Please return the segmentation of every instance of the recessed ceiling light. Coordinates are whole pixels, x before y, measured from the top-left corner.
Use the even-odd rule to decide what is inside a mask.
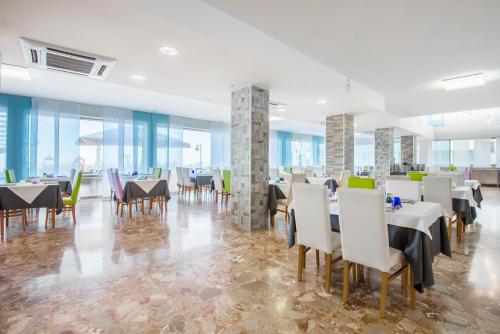
[[[278,121],[283,119],[282,117],[274,116],[270,116],[269,119],[269,121],[273,122],[274,121]]]
[[[0,76],[15,79],[29,81],[31,80],[31,76],[29,71],[26,67],[18,66],[7,64],[1,64],[0,72]]]
[[[328,102],[324,99],[319,99],[321,100],[317,100],[317,104],[325,104]]]
[[[287,111],[283,108],[278,108],[277,111],[280,112],[284,112]]]
[[[454,90],[472,87],[485,85],[486,81],[483,73],[477,73],[475,74],[469,75],[452,78],[442,80],[443,85],[446,90]]]
[[[159,49],[159,50],[162,54],[170,56],[174,56],[178,54],[179,53],[177,49],[173,47],[169,46],[164,46]]]
[[[146,79],[145,76],[137,74],[134,74],[130,76],[131,79],[139,81],[144,81]]]

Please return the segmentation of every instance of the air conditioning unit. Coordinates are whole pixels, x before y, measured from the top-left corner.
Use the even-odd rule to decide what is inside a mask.
[[[32,40],[21,38],[21,44],[25,60],[28,67],[65,72],[95,79],[104,79],[109,73],[116,60],[111,58],[99,56],[48,44]]]

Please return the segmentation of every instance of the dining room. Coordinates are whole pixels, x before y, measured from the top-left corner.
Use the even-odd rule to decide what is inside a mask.
[[[500,25],[495,18],[500,3],[487,0],[474,2],[318,1],[309,2],[200,0],[186,1],[88,1],[85,7],[78,1],[0,1],[0,333],[497,333],[500,316],[499,270],[500,204],[500,47],[494,42]]]

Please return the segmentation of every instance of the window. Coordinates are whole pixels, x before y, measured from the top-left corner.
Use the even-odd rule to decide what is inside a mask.
[[[400,137],[396,137],[395,139],[394,137],[394,164],[401,164],[401,139]]]
[[[102,119],[82,118],[80,120],[80,145],[79,149],[80,153],[79,160],[79,167],[84,173],[91,174],[98,174],[102,173],[103,165],[103,123]],[[117,151],[116,145],[114,145],[113,150]],[[107,154],[111,154],[111,152],[107,152]]]
[[[194,129],[184,128],[182,136],[184,145],[183,148],[183,159],[182,164],[187,167],[204,169],[210,167],[211,141],[211,135],[209,131]]]
[[[432,144],[432,159],[433,165],[438,166],[449,166],[450,164],[450,144],[449,140],[441,140],[437,141],[433,141]]]
[[[45,115],[39,112],[38,117],[38,125],[36,149],[37,154],[36,169],[32,176],[39,176],[45,174],[52,174],[56,173],[55,158],[54,149],[55,151],[55,119],[50,115]]]
[[[0,108],[0,171],[2,171],[6,169],[6,148],[7,132],[6,127],[7,129],[7,108]],[[3,179],[5,177],[4,173],[0,173],[0,179]]]
[[[465,139],[465,140],[450,140],[451,160],[452,164],[456,166],[468,166],[474,163],[474,140]]]
[[[489,138],[480,138],[475,140],[474,162],[474,166],[479,167],[489,167],[496,164],[496,160],[495,151],[496,146],[495,139]]]
[[[374,134],[372,133],[355,133],[354,140],[354,162],[355,170],[364,170],[374,166],[375,147]]]
[[[312,142],[312,136],[303,135],[299,134],[292,134],[293,138],[291,142],[292,166],[299,166],[304,167],[313,165]]]

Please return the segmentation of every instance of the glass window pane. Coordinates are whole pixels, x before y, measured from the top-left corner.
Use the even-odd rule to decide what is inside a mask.
[[[375,146],[373,133],[355,133],[354,140],[354,165],[356,171],[367,169],[369,169],[374,166]]]
[[[442,140],[438,141],[433,141],[432,144],[432,157],[433,165],[440,166],[449,166],[450,164],[450,152],[449,145],[450,145],[448,140]]]
[[[211,139],[211,135],[209,131],[198,130],[194,129],[190,129],[184,128],[182,137],[184,145],[183,150],[183,166],[193,168],[193,169],[198,168],[204,169],[210,167]]]
[[[55,143],[55,120],[53,116],[39,113],[38,118],[37,147],[37,165],[36,176],[40,176],[44,174],[53,174],[55,171],[54,165],[55,163],[54,157]]]
[[[80,149],[80,168],[84,173],[95,174],[101,174],[103,167],[103,122],[101,119],[81,118],[80,121],[80,138],[85,138],[86,140],[81,142]],[[109,152],[107,146],[107,156],[112,156],[112,153],[118,156],[118,147],[115,145],[109,147]],[[119,130],[117,125],[116,125],[115,131]],[[117,164],[116,164],[111,167],[117,168]]]

